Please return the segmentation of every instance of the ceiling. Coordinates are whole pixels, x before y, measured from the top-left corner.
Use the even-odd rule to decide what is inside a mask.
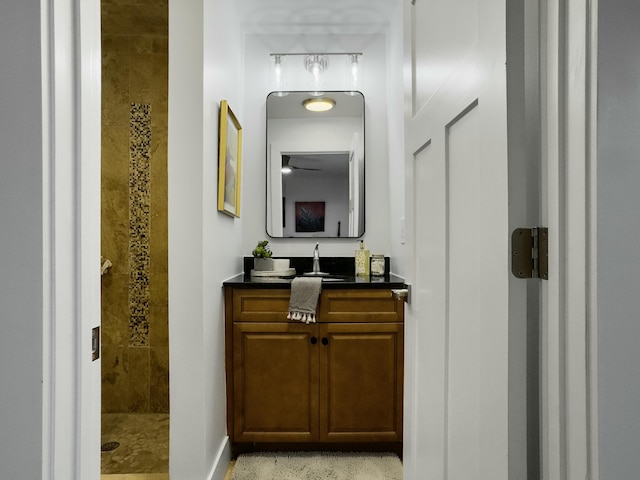
[[[283,179],[290,182],[296,178],[301,177],[316,179],[323,177],[328,177],[349,178],[349,153],[309,153],[307,154],[294,154],[290,156],[289,164],[294,168],[293,172],[287,175],[283,175]]]
[[[371,33],[380,33],[385,31],[389,24],[389,20],[401,0],[324,0],[320,2],[316,0],[237,0],[236,6],[241,17],[241,22],[246,31],[258,33],[312,33],[316,34]]]

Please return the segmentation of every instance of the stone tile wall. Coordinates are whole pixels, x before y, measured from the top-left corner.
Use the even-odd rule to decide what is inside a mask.
[[[101,254],[113,262],[113,266],[102,279],[102,410],[106,413],[145,412],[169,413],[168,286],[167,167],[168,43],[168,0],[102,0],[102,238]]]

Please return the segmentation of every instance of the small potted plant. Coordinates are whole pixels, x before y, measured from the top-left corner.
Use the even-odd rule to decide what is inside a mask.
[[[254,270],[259,271],[273,271],[273,264],[272,253],[268,245],[268,240],[258,241],[256,248],[252,252],[254,259]]]

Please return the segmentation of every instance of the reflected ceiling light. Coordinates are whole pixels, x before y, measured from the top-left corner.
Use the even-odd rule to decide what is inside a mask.
[[[332,98],[326,97],[321,97],[319,98],[310,98],[303,101],[302,103],[305,108],[306,109],[313,112],[323,112],[328,111],[335,107],[336,103]]]

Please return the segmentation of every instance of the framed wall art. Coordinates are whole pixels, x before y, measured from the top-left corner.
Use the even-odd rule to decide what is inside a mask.
[[[325,228],[325,202],[295,202],[295,228],[296,232],[324,232]]]
[[[220,104],[219,139],[218,197],[218,210],[228,215],[238,217],[240,216],[242,145],[242,127],[226,101],[222,100]]]

